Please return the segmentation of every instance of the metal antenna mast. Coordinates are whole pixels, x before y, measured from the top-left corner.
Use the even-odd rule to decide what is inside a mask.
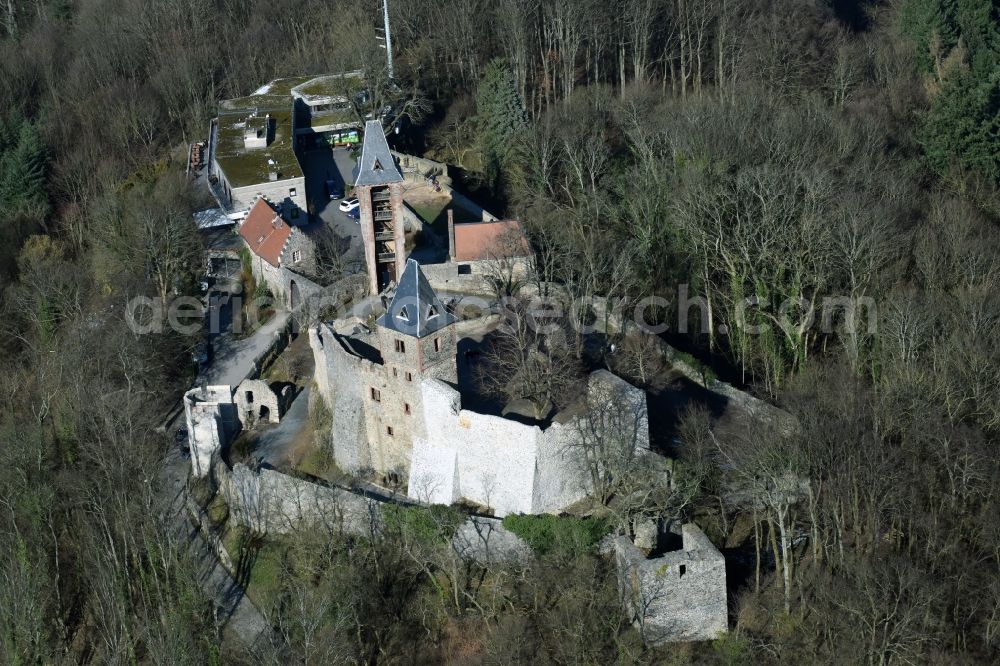
[[[384,27],[385,33],[385,46],[387,54],[387,59],[388,73],[390,80],[394,80],[394,74],[392,50],[392,44],[390,28],[389,9],[389,0],[383,0]]]

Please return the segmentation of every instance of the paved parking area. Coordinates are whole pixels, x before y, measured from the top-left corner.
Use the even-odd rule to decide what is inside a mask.
[[[361,243],[360,228],[357,222],[339,210],[340,200],[330,200],[325,182],[332,179],[346,194],[353,184],[352,172],[356,163],[346,148],[327,149],[321,148],[304,152],[301,156],[306,179],[306,187],[310,208],[315,218],[311,224],[324,224],[339,236],[350,239],[350,247],[346,255],[347,262],[363,261],[363,248]]]

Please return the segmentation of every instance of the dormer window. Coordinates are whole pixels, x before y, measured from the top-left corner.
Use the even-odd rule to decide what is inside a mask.
[[[397,314],[397,318],[405,322],[409,323],[410,321],[409,312],[408,314],[407,306],[403,306]]]
[[[257,243],[260,244],[265,240],[265,236],[263,235],[261,235],[258,239]]]
[[[376,158],[373,165],[372,169],[377,172],[379,172],[383,171],[383,168],[379,160]]]
[[[428,306],[426,318],[431,319],[438,316],[438,312],[434,306]]]

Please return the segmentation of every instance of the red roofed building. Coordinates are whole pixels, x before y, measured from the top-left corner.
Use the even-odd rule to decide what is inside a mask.
[[[289,225],[266,199],[257,199],[240,226],[239,233],[252,255],[252,269],[256,279],[267,284],[272,294],[279,296],[287,295],[291,306],[295,305],[294,283],[301,285],[308,279],[303,276],[315,273],[316,252],[314,242],[300,229]]]
[[[469,262],[500,258],[525,257],[531,252],[518,220],[495,220],[470,223],[451,224],[450,243],[450,255],[453,262]]]
[[[282,252],[292,233],[292,229],[265,199],[258,199],[252,207],[249,213],[240,226],[239,231],[251,252],[265,261],[275,268],[280,268]]]

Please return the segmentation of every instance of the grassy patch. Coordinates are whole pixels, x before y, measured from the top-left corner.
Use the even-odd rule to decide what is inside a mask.
[[[227,531],[222,540],[234,563],[237,579],[243,582],[248,595],[259,608],[271,608],[280,595],[283,567],[286,558],[287,544],[281,539],[264,539],[250,535],[243,527]]]
[[[602,538],[608,534],[610,526],[606,520],[597,518],[558,517],[551,515],[509,515],[503,519],[503,526],[526,541],[536,553],[543,556],[551,554],[560,557],[572,558],[592,553]]]
[[[266,540],[257,552],[247,591],[260,608],[271,608],[279,596],[281,585],[282,564],[285,558],[283,545]]]
[[[381,510],[386,528],[390,533],[400,532],[410,539],[425,543],[446,542],[452,538],[457,528],[464,519],[464,515],[453,507],[442,505],[433,505],[429,507],[383,504]]]
[[[443,198],[428,202],[422,202],[409,205],[425,224],[430,226],[435,229],[438,233],[445,233],[447,230],[447,217],[446,210],[448,206],[449,200]]]
[[[218,529],[227,519],[229,515],[229,508],[224,499],[221,493],[217,493],[205,509],[209,520],[213,528]]]
[[[339,483],[348,481],[350,477],[339,468],[329,453],[318,445],[314,445],[302,459],[297,466],[297,470],[305,474],[334,483]]]

